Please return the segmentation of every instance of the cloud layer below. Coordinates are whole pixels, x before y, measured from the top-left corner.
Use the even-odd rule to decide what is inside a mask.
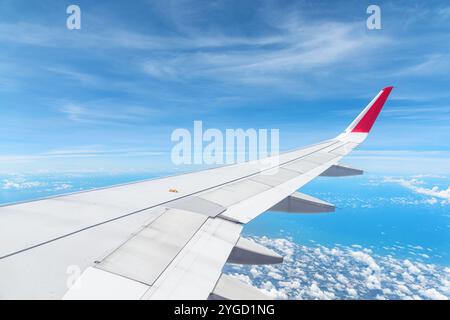
[[[253,240],[284,255],[284,262],[278,265],[254,266],[228,265],[225,272],[258,288],[268,295],[277,299],[438,299],[447,300],[450,296],[450,268],[422,262],[396,258],[391,255],[382,256],[375,254],[371,250],[357,245],[328,247],[320,245],[308,246],[295,243],[287,239],[273,239],[265,237],[254,237]]]

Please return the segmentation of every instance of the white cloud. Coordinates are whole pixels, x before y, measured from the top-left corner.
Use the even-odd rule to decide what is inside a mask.
[[[254,240],[278,252],[282,255],[289,255],[291,259],[279,265],[261,266],[251,266],[227,265],[224,272],[242,276],[245,281],[258,288],[266,294],[278,299],[447,299],[450,295],[450,269],[436,265],[423,263],[419,261],[397,259],[392,256],[382,256],[365,252],[363,247],[361,251],[355,251],[353,247],[342,246],[328,247],[316,244],[309,246],[297,244],[287,239],[272,239],[265,237],[253,237]],[[248,278],[247,274],[253,275]]]
[[[56,184],[55,185],[53,189],[55,191],[67,190],[73,188],[73,186],[71,184],[65,183],[58,184],[60,183]]]
[[[427,200],[429,204],[434,204],[438,201],[434,198],[439,198],[444,200],[441,204],[450,203],[450,186],[446,189],[440,189],[437,185],[430,188],[424,187],[425,182],[416,178],[409,179],[401,178],[385,177],[383,181],[387,183],[396,183],[400,185],[417,193],[433,197]]]
[[[346,288],[346,290],[348,294],[351,298],[356,297],[357,297],[357,291],[353,288]]]
[[[32,189],[39,192],[48,191],[64,191],[73,188],[71,184],[64,182],[57,181],[53,181],[50,178],[49,181],[40,181],[27,179],[18,175],[17,177],[11,177],[3,180],[3,181],[0,185],[0,189],[7,190],[21,190]]]
[[[369,268],[375,272],[379,272],[380,270],[380,268],[375,261],[371,256],[363,252],[359,251],[351,251],[350,254],[355,260],[365,263],[369,266]]]
[[[6,190],[11,189],[21,190],[22,189],[27,189],[31,188],[38,187],[45,185],[44,183],[36,181],[30,181],[20,182],[16,181],[4,180],[3,183],[2,188]]]
[[[321,290],[318,285],[317,282],[313,282],[309,288],[309,292],[312,297],[321,300],[329,300],[334,298],[334,294],[332,292],[324,291]]]
[[[412,263],[408,260],[405,260],[404,263],[404,265],[408,268],[409,272],[413,273],[414,274],[420,274],[421,272],[419,268],[418,268]]]
[[[430,289],[426,289],[424,293],[428,298],[438,300],[448,300],[448,298],[436,290],[437,289],[432,288]]]

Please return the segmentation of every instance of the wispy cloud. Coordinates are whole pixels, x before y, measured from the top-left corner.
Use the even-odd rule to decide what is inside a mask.
[[[434,76],[438,74],[447,74],[450,69],[450,57],[448,54],[436,53],[434,54],[428,55],[423,58],[423,61],[416,63],[418,64],[411,65],[397,71],[396,72],[397,75],[406,76],[416,75],[421,76]]]
[[[191,79],[200,78],[243,83],[257,85],[267,85],[280,84],[284,86],[290,82],[294,82],[292,77],[301,82],[302,77],[314,70],[327,73],[330,67],[339,64],[350,63],[355,56],[364,56],[377,47],[389,43],[389,39],[385,37],[371,38],[364,33],[359,24],[332,22],[321,24],[302,24],[298,21],[283,24],[277,31],[277,35],[266,40],[258,39],[253,42],[249,42],[244,46],[236,47],[235,44],[242,41],[225,41],[217,45],[221,51],[213,50],[192,51],[199,42],[192,39],[184,42],[184,52],[161,57],[148,58],[141,63],[141,70],[152,77],[168,80]],[[261,46],[261,42],[272,45]]]
[[[106,101],[89,101],[91,102],[84,103],[68,102],[59,107],[59,111],[67,116],[70,120],[81,123],[100,124],[127,124],[154,120],[154,117],[160,113],[157,110],[152,108],[139,106],[119,105]]]
[[[393,175],[406,175],[410,176],[425,173],[435,175],[447,175],[450,171],[450,163],[448,160],[450,156],[450,152],[445,146],[440,150],[420,150],[416,149],[394,150],[388,150],[366,149],[356,150],[346,157],[345,162],[357,167],[361,168],[368,172]],[[407,136],[402,136],[402,139],[395,144],[400,145],[405,145],[409,143]],[[421,145],[426,145],[428,141],[413,141],[411,148]],[[385,144],[386,139],[393,139],[388,137],[379,136],[377,141],[381,141]],[[441,147],[435,145],[436,148]]]
[[[264,13],[259,15],[259,24],[266,27],[266,33],[244,35],[236,33],[232,34],[225,28],[206,31],[202,29],[185,26],[170,35],[151,34],[125,28],[119,29],[114,27],[114,23],[103,21],[102,25],[111,25],[106,32],[103,27],[88,31],[72,32],[49,25],[37,25],[20,22],[15,24],[0,24],[0,42],[17,44],[27,46],[40,46],[56,48],[61,51],[75,50],[80,54],[86,54],[85,50],[95,49],[103,55],[117,49],[136,50],[135,58],[129,61],[120,60],[124,65],[119,72],[129,73],[134,70],[147,75],[152,79],[168,81],[193,80],[213,80],[230,84],[256,86],[273,86],[296,94],[311,95],[317,92],[310,83],[315,78],[323,83],[336,68],[352,67],[357,56],[359,68],[368,64],[377,48],[389,46],[392,42],[388,35],[371,36],[365,32],[363,24],[333,20],[315,22],[304,18],[298,10],[295,15],[289,10],[272,8],[270,16]],[[80,81],[84,85],[107,85],[105,79],[65,66],[48,67],[51,72]]]
[[[192,35],[175,35],[169,36],[153,35],[124,29],[114,28],[114,23],[109,23],[110,27],[107,31],[103,28],[99,28],[94,32],[81,32],[77,33],[71,32],[64,28],[58,28],[51,25],[35,24],[21,22],[17,23],[0,23],[0,41],[6,43],[11,43],[34,46],[87,49],[103,49],[107,50],[112,49],[123,48],[139,50],[163,50],[215,48],[226,46],[263,46],[277,43],[280,39],[276,37],[241,37],[243,36],[231,37],[223,34],[205,35],[198,34]],[[101,23],[108,23],[106,20]]]
[[[391,118],[406,120],[430,120],[439,122],[446,121],[450,118],[450,106],[447,102],[443,105],[426,105],[422,104],[418,106],[414,106],[410,105],[406,106],[398,106],[395,108],[389,108],[382,113]]]
[[[89,86],[93,86],[106,85],[105,81],[101,78],[92,74],[87,73],[74,70],[68,67],[62,66],[53,66],[46,68],[46,70],[56,74],[67,78],[70,80],[75,80],[84,85]]]
[[[450,6],[446,6],[448,7],[443,7],[438,9],[438,14],[445,19],[450,18]]]
[[[54,158],[83,158],[92,157],[90,158],[99,157],[129,157],[152,156],[158,156],[166,154],[166,152],[142,149],[143,148],[129,149],[107,149],[101,146],[95,145],[91,146],[86,146],[74,147],[63,149],[53,149],[45,152],[32,154],[22,154],[0,155],[0,163],[6,163],[23,162]]]
[[[432,197],[432,202],[437,202],[435,198],[442,199],[441,204],[450,204],[450,186],[446,189],[441,189],[440,187],[436,186],[429,187],[425,187],[425,182],[417,178],[407,179],[403,178],[385,177],[384,182],[387,183],[395,183],[415,192],[416,193]]]

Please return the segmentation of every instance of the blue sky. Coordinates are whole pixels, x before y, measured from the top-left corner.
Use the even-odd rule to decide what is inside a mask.
[[[382,13],[382,30],[366,30],[368,1],[261,1],[257,3],[236,1],[134,1],[132,6],[124,1],[4,1],[0,3],[0,133],[2,140],[0,147],[0,173],[60,171],[173,171],[175,166],[170,163],[171,133],[176,128],[191,128],[193,120],[204,120],[204,127],[231,128],[280,128],[281,149],[288,149],[336,136],[383,86],[395,85],[391,99],[367,142],[348,161],[370,171],[419,174],[450,172],[450,113],[448,84],[450,79],[450,7],[446,1],[377,1]],[[67,5],[77,3],[82,10],[82,30],[66,30]]]

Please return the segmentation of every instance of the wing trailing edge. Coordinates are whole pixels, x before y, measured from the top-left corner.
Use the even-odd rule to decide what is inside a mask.
[[[339,177],[350,176],[361,175],[363,174],[363,170],[357,169],[344,165],[332,165],[332,166],[323,172],[320,176],[329,177]]]
[[[294,193],[285,198],[272,207],[270,211],[282,212],[291,213],[312,213],[335,212],[335,206],[327,202],[311,196],[298,192],[294,192]]]

